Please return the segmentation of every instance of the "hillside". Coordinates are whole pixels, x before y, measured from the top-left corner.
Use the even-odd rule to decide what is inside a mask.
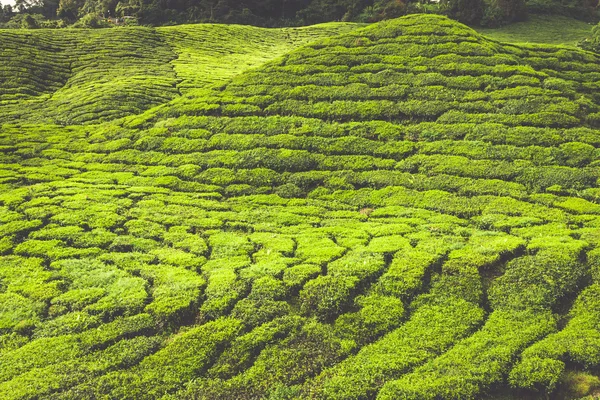
[[[497,28],[477,28],[478,32],[486,36],[500,41],[516,43],[534,43],[564,45],[574,47],[581,41],[590,35],[593,24],[564,16],[536,15],[530,15],[526,21],[513,23]]]
[[[191,88],[202,88],[221,82],[247,69],[258,66],[311,41],[356,29],[360,24],[329,23],[303,28],[270,29],[232,25],[185,25],[152,29],[139,27],[104,30],[0,30],[0,93],[0,123],[15,120],[38,123],[83,124],[103,122],[130,115],[167,102],[184,94]]]
[[[119,58],[145,68],[152,91],[134,83],[135,74],[121,72],[126,86],[148,95],[146,105],[120,109],[111,91],[104,102],[92,100],[90,118],[75,119],[73,112],[53,105],[77,84],[73,67],[63,68],[70,53],[55,50],[60,38],[27,42],[48,45],[29,63],[27,85],[6,79],[1,82],[9,112],[0,133],[0,399],[472,399],[570,399],[596,393],[600,363],[600,184],[600,60],[597,54],[548,45],[519,45],[494,42],[465,26],[440,16],[414,15],[344,32],[300,46],[271,45],[273,57],[262,57],[262,48],[243,56],[216,56],[203,65],[248,62],[235,71],[194,67],[205,50],[173,28],[135,31],[162,45],[143,56],[170,59],[168,72],[160,72],[165,63]],[[33,67],[50,65],[49,78],[42,79]],[[11,55],[2,61],[17,69],[20,59]],[[99,124],[101,111],[116,120]],[[223,35],[223,52],[234,52]],[[90,93],[80,89],[81,105]],[[64,106],[79,107],[79,97]]]

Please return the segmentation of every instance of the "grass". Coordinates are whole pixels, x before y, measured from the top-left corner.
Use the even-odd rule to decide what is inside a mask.
[[[500,28],[475,28],[478,32],[498,41],[516,43],[541,44],[547,44],[562,45],[574,47],[579,42],[590,35],[593,25],[586,22],[563,16],[555,16],[531,15],[527,21],[514,23]]]
[[[0,126],[0,399],[258,399],[338,399],[541,398],[596,393],[597,383],[600,311],[600,188],[600,58],[596,55],[565,46],[502,44],[441,16],[416,15],[362,27],[338,23],[287,31],[209,25],[123,30],[108,38],[100,31],[42,31],[4,39],[38,55],[30,60],[15,45],[3,60],[13,71],[24,70],[23,81],[3,80],[3,122]],[[47,79],[37,78],[48,59]]]

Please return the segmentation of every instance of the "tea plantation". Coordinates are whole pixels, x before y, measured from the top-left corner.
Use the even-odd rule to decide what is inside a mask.
[[[49,31],[1,32],[0,182],[0,399],[391,399],[592,399],[600,390],[600,55],[555,45],[512,45],[491,40],[460,24],[440,16],[414,15],[366,26],[335,24],[289,31],[207,26],[114,29],[108,36],[99,31]]]
[[[303,28],[268,29],[230,25],[185,25],[153,29],[147,28],[122,28],[109,31],[87,30],[0,30],[0,106],[3,110],[0,116],[0,123],[18,120],[63,124],[82,124],[104,122],[139,112],[169,101],[193,88],[200,88],[224,81],[238,73],[282,55],[301,45],[317,39],[346,32],[358,28],[359,24],[329,23]]]

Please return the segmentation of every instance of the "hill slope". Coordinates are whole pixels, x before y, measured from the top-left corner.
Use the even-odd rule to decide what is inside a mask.
[[[3,125],[1,133],[0,251],[4,254],[0,271],[0,394],[7,399],[45,398],[334,399],[438,399],[504,396],[543,398],[547,392],[567,399],[565,379],[577,370],[597,371],[600,340],[599,229],[600,59],[591,53],[548,46],[524,47],[491,42],[465,26],[437,16],[419,15],[381,23],[313,43],[210,89],[191,90],[197,81],[189,77],[190,92],[164,105],[114,123],[93,126]],[[579,372],[578,379],[596,379]]]
[[[514,23],[504,26],[496,28],[477,28],[478,31],[488,37],[501,41],[516,43],[534,43],[564,45],[574,47],[581,41],[591,35],[591,31],[594,25],[589,23],[572,18],[556,15],[530,15],[526,21]]]
[[[4,50],[0,56],[0,106],[3,110],[0,122],[19,120],[40,123],[76,124],[109,121],[165,103],[185,93],[191,87],[200,88],[221,82],[247,69],[258,66],[310,41],[356,29],[358,24],[331,23],[302,28],[265,29],[256,27],[201,24],[152,29],[140,27],[105,30],[0,30],[0,47]]]

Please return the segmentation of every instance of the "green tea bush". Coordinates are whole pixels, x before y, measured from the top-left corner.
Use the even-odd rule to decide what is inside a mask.
[[[575,289],[586,272],[584,266],[579,259],[580,254],[588,243],[557,237],[550,240],[543,238],[538,239],[528,245],[531,250],[538,250],[534,256],[527,256],[511,261],[507,267],[505,274],[494,282],[494,285],[490,288],[489,299],[494,308],[501,308],[518,309],[529,308],[533,309],[551,307],[559,299]]]
[[[396,253],[389,268],[378,281],[374,288],[376,292],[389,296],[397,297],[403,299],[408,299],[420,291],[423,285],[426,274],[436,261],[440,260],[439,256],[420,250],[409,250]]]
[[[600,48],[600,29],[598,25],[593,28],[591,37],[585,39],[579,43],[579,46],[587,50],[594,51],[598,52]]]
[[[33,301],[16,293],[1,293],[2,308],[0,314],[0,330],[4,332],[8,332],[13,331],[27,333],[39,319],[40,315],[44,312],[45,304]]]
[[[455,300],[444,304],[420,307],[404,325],[373,344],[363,347],[358,354],[325,371],[306,389],[323,397],[335,399],[359,398],[373,395],[377,393],[383,382],[406,371],[443,351],[458,339],[468,334],[482,318],[481,311],[465,302]]]
[[[550,332],[554,326],[554,319],[549,315],[522,312],[517,314],[496,311],[490,315],[483,328],[472,336],[462,341],[445,354],[427,363],[399,379],[386,383],[379,393],[379,397],[386,399],[402,397],[410,399],[431,399],[452,395],[467,397],[473,397],[480,391],[480,387],[501,381],[515,353],[528,343]],[[451,374],[450,370],[460,372]]]
[[[600,343],[598,336],[595,332],[593,326],[598,322],[598,315],[595,308],[598,301],[598,287],[596,283],[584,290],[576,300],[574,305],[570,312],[571,319],[564,329],[551,335],[527,348],[523,353],[521,360],[513,369],[510,374],[510,381],[513,386],[518,387],[532,389],[547,393],[553,392],[564,370],[566,362],[573,362],[589,368],[597,362],[596,349]]]
[[[297,316],[287,316],[285,317],[277,318],[270,322],[266,323],[235,339],[227,350],[221,354],[216,362],[209,370],[209,375],[218,377],[222,379],[226,378],[230,378],[242,372],[250,366],[264,348],[284,338],[292,332],[297,331],[302,327],[303,319]]]
[[[594,53],[541,44],[508,44],[491,40],[448,18],[421,14],[375,24],[355,31],[337,24],[279,30],[208,24],[152,28],[119,28],[106,35],[99,30],[0,32],[1,61],[0,87],[0,398],[249,399],[481,398],[511,393],[562,398],[574,369],[592,374],[598,369],[597,290],[600,211],[598,204],[598,58]],[[327,40],[314,40],[346,31]]]
[[[153,282],[152,297],[152,301],[145,307],[145,311],[155,316],[158,321],[168,323],[172,321],[176,323],[190,317],[192,313],[197,309],[202,289],[206,286],[206,281],[200,276],[186,269],[171,266],[155,265],[145,267],[141,272],[142,277],[149,279]]]
[[[197,373],[205,368],[214,361],[221,346],[230,341],[240,333],[241,324],[235,320],[226,318],[214,321],[202,326],[189,330],[173,341],[167,346],[143,360],[130,374],[137,377],[125,393],[124,387],[112,387],[109,393],[113,395],[125,396],[131,398],[163,395],[182,386],[181,377],[186,376],[190,379]],[[152,390],[148,391],[147,385],[152,382]]]
[[[257,300],[246,298],[237,302],[231,312],[232,316],[246,325],[250,327],[256,327],[266,323],[276,318],[286,316],[291,310],[290,305],[284,301],[278,301],[265,299]]]
[[[537,359],[529,358],[526,363],[520,364],[519,367],[512,370],[510,375],[511,383],[516,386],[531,389],[543,390],[549,393],[554,390],[563,372],[565,367],[564,363],[558,360],[535,358]]]
[[[402,301],[396,297],[375,295],[356,297],[355,303],[360,309],[359,311],[342,314],[335,320],[335,328],[339,333],[340,337],[344,337],[356,341],[358,345],[363,345],[372,341],[381,335],[391,331],[400,325],[403,319],[405,311]]]
[[[593,171],[584,169],[556,166],[547,166],[545,167],[526,168],[523,172],[516,180],[529,188],[535,190],[542,190],[553,185],[559,185],[566,188],[581,189],[588,187],[592,187],[597,179]]]
[[[360,280],[355,276],[336,276],[329,275],[325,276],[320,276],[315,279],[308,282],[300,292],[300,297],[303,313],[310,315],[314,315],[323,320],[328,320],[338,315],[347,308],[356,290],[356,288]]]
[[[309,280],[317,276],[322,270],[321,266],[315,265],[301,264],[296,266],[289,268],[284,271],[283,278],[283,282],[291,288],[296,289],[300,288]]]

